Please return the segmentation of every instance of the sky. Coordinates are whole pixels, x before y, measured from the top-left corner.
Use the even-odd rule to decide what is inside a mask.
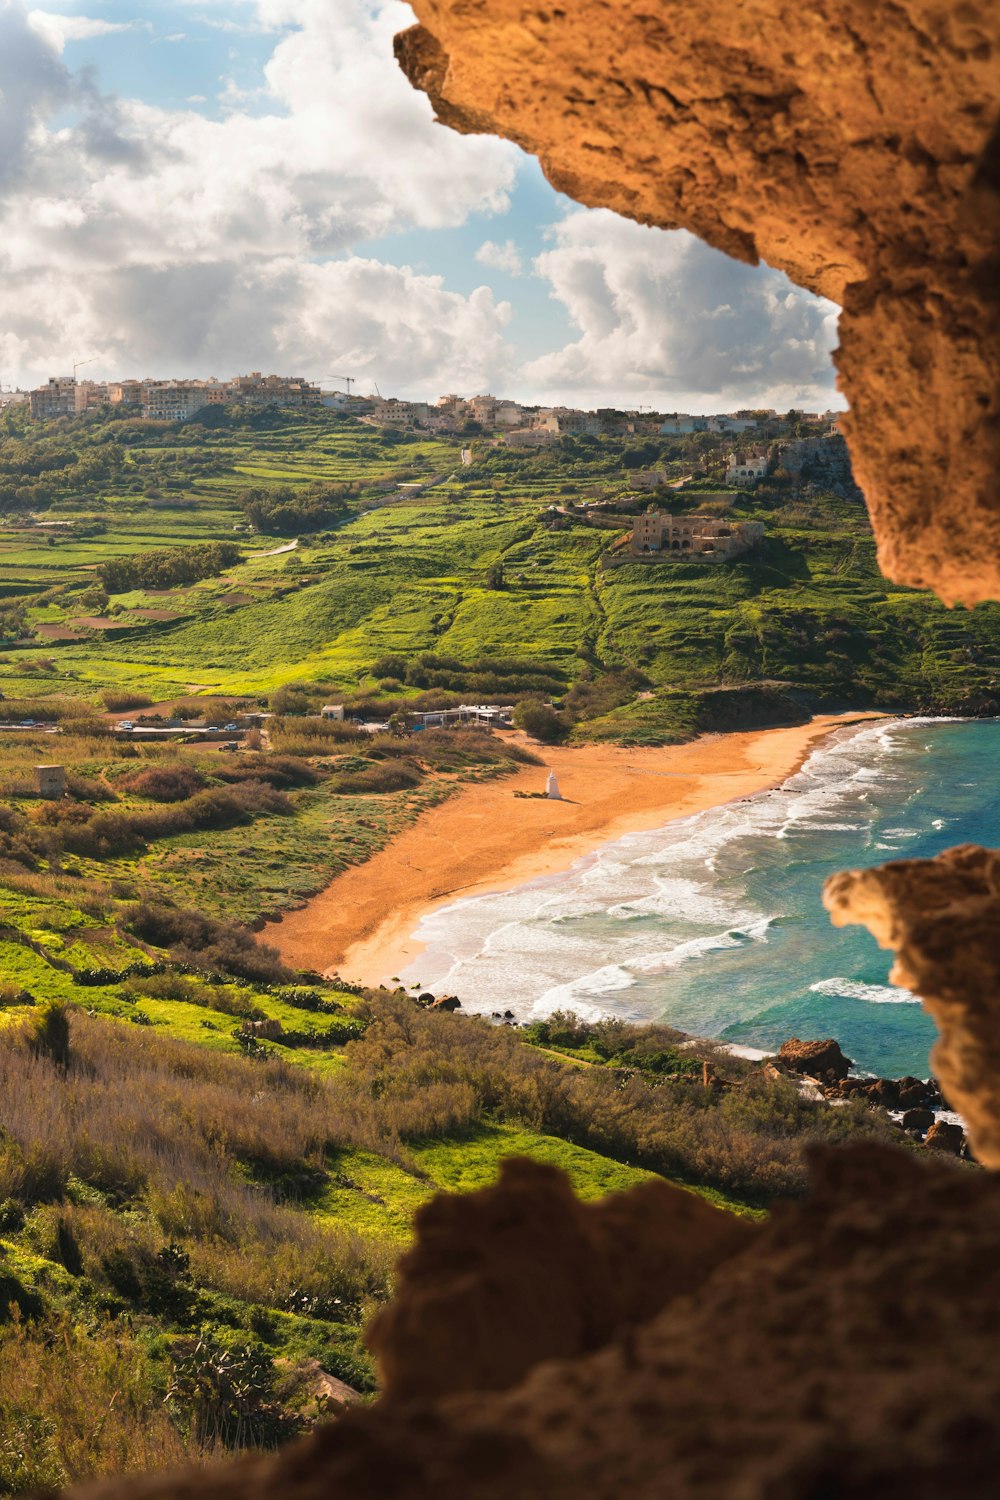
[[[351,375],[358,389],[418,399],[485,392],[535,403],[706,412],[751,407],[839,408],[829,355],[836,342],[837,307],[795,287],[777,270],[740,265],[681,230],[660,231],[577,205],[549,187],[534,159],[496,138],[460,136],[434,122],[430,103],[410,87],[393,60],[392,37],[414,19],[400,0],[61,0],[58,10],[0,0],[0,387],[29,386],[78,366],[78,378],[227,376],[252,370],[300,375],[332,387]]]

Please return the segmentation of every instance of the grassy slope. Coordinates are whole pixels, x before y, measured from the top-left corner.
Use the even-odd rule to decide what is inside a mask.
[[[578,735],[674,739],[698,722],[685,695],[764,679],[806,688],[827,702],[974,711],[996,705],[1000,684],[1000,615],[993,605],[956,615],[929,596],[888,584],[877,571],[871,535],[861,503],[832,493],[801,492],[782,480],[746,496],[698,481],[670,500],[677,509],[727,506],[732,519],[759,518],[767,525],[767,543],[756,557],[723,567],[693,563],[601,569],[600,556],[611,535],[577,522],[551,532],[540,521],[541,504],[582,495],[597,478],[610,493],[624,490],[623,444],[567,445],[531,456],[479,450],[473,467],[459,471],[455,443],[426,438],[401,441],[332,417],[317,416],[262,431],[203,434],[196,444],[181,429],[129,447],[119,488],[146,492],[60,497],[43,517],[74,522],[43,537],[14,527],[0,532],[0,562],[8,588],[24,595],[33,629],[68,629],[89,611],[79,602],[98,561],[117,553],[237,537],[247,559],[227,575],[159,595],[135,592],[113,598],[108,616],[117,628],[74,641],[45,639],[8,647],[0,678],[7,695],[130,684],[162,697],[194,685],[256,696],[287,682],[320,680],[333,691],[375,690],[367,670],[380,654],[433,652],[467,661],[490,654],[552,663],[570,680],[628,666],[644,675],[655,697],[592,709]],[[302,484],[319,479],[358,481],[361,512],[335,531],[304,538],[292,552],[264,556],[286,539],[245,536],[235,498],[247,484]],[[451,475],[416,501],[373,487],[388,476]],[[505,589],[488,590],[485,571],[499,560],[505,566]],[[134,611],[159,610],[175,617],[155,621]]]

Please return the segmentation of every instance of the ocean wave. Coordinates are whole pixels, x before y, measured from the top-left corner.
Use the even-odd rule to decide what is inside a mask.
[[[649,975],[668,972],[684,963],[710,952],[745,946],[749,942],[765,940],[771,918],[762,918],[747,925],[745,930],[735,929],[691,939],[677,944],[673,948],[652,953],[641,958],[628,960],[628,968],[635,974]]]
[[[635,981],[633,976],[618,965],[608,965],[565,983],[548,988],[530,1005],[530,1015],[539,1020],[561,1010],[570,1010],[585,1020],[599,1020],[607,1014],[607,1005],[595,1005],[589,1002],[632,987]]]
[[[894,986],[876,985],[841,977],[833,977],[815,983],[809,986],[811,992],[844,998],[855,999],[874,1004],[920,1004],[921,1000],[919,996]]]

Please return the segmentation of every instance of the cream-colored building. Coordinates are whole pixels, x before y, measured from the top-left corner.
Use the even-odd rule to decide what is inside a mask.
[[[770,456],[767,448],[755,448],[746,452],[740,453],[734,452],[729,455],[729,462],[726,473],[726,483],[732,485],[754,485],[767,475],[770,465]]]
[[[638,556],[664,556],[697,558],[701,560],[724,560],[744,555],[760,544],[764,536],[764,524],[757,522],[735,522],[712,516],[678,516],[657,510],[636,517],[630,549],[631,553]]]

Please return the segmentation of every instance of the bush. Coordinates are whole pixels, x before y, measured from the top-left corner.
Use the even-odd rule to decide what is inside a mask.
[[[270,1356],[255,1343],[227,1343],[205,1329],[198,1338],[179,1342],[172,1351],[173,1373],[166,1400],[190,1425],[193,1437],[198,1444],[222,1443],[226,1448],[273,1447],[290,1435],[297,1425],[274,1399],[276,1372]]]
[[[70,1030],[67,1006],[59,1002],[50,1002],[39,1013],[24,1023],[24,1033],[30,1049],[35,1056],[47,1058],[58,1067],[66,1069],[70,1062]]]
[[[558,743],[565,739],[570,729],[569,720],[550,706],[538,700],[526,699],[518,703],[514,710],[513,719],[516,726],[543,743]]]
[[[128,791],[157,802],[166,803],[176,803],[191,797],[206,786],[205,776],[193,766],[180,762],[174,763],[166,762],[149,768],[126,779],[122,784]]]
[[[101,697],[105,707],[109,712],[117,713],[144,708],[152,706],[154,700],[147,694],[139,692],[108,689],[102,692]]]
[[[222,780],[231,784],[256,781],[280,790],[316,785],[321,779],[318,771],[305,760],[291,755],[272,754],[248,761],[238,761],[231,764],[221,764],[215,774]]]
[[[335,792],[343,794],[361,794],[388,793],[411,789],[420,783],[421,775],[419,768],[410,760],[397,759],[370,765],[364,770],[348,771],[334,775],[331,779],[330,785]]]
[[[129,909],[124,918],[127,929],[152,946],[169,950],[176,961],[209,972],[223,972],[252,981],[264,983],[283,983],[294,977],[282,961],[277,950],[259,943],[245,928],[187,910],[147,901]]]

